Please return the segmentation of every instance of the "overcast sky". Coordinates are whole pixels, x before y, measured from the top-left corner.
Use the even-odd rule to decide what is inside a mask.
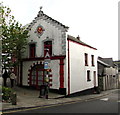
[[[119,59],[118,58],[118,1],[120,1],[120,0],[0,0],[1,1],[3,1],[4,5],[11,7],[12,13],[15,17],[15,19],[24,25],[29,23],[36,17],[41,5],[43,8],[43,12],[54,19],[69,27],[69,29],[68,34],[73,36],[76,37],[79,35],[82,41],[98,49],[99,56],[106,58],[111,58],[111,57],[115,60]]]

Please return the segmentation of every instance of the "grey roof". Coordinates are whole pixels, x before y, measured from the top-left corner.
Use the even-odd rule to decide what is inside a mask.
[[[113,59],[111,58],[106,58],[98,57],[98,59],[108,64],[113,67],[114,65]]]
[[[70,35],[69,34],[67,39],[74,41],[80,44],[88,47],[93,49],[97,50],[97,49],[87,44],[76,38]]]
[[[110,65],[104,62],[103,61],[98,59],[97,62],[107,67],[110,67]]]

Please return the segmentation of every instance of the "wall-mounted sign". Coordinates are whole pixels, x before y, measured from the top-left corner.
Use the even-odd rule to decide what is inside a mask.
[[[49,63],[48,62],[44,62],[44,69],[49,69]]]

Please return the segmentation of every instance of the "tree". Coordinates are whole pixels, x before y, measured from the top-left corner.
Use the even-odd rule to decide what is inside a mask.
[[[0,3],[0,12],[1,18],[0,23],[0,27],[2,31],[1,32],[1,36],[0,36],[2,39],[2,66],[3,64],[6,69],[6,67],[8,68],[16,66],[21,60],[22,54],[24,53],[26,45],[27,45],[27,38],[29,37],[28,35],[28,31],[24,28],[26,27],[24,27],[16,21],[13,15],[11,15],[11,11],[9,7],[3,6],[3,3]]]

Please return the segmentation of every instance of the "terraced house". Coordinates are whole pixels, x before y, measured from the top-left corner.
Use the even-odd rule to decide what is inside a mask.
[[[59,92],[63,94],[68,95],[78,92],[88,90],[98,86],[97,69],[97,49],[85,43],[80,40],[80,37],[76,37],[76,38],[67,34],[69,28],[61,23],[50,17],[40,10],[35,18],[31,23],[27,25],[27,29],[29,30],[29,34],[30,36],[28,39],[29,42],[26,48],[26,52],[25,52],[20,66],[18,69],[18,83],[24,86],[28,86],[32,87],[39,88],[39,86],[44,84],[44,80],[45,76],[47,73],[48,70],[49,72],[48,76],[49,78],[49,83],[50,89],[55,89],[59,91]]]

